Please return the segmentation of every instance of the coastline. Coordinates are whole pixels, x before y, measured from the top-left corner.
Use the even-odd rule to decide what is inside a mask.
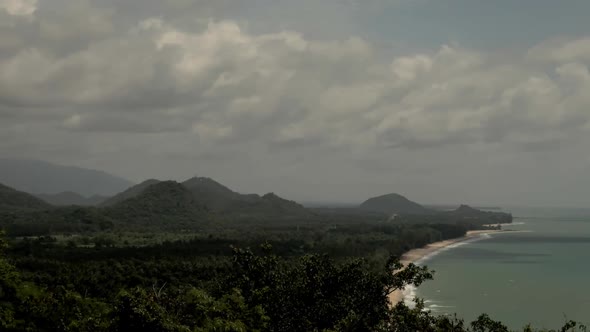
[[[413,249],[402,255],[400,262],[405,266],[411,263],[415,264],[419,261],[432,254],[454,244],[460,243],[465,241],[489,234],[508,232],[505,230],[475,230],[473,231],[468,231],[465,236],[458,238],[436,242],[429,244],[425,247]],[[391,305],[394,305],[404,300],[404,290],[396,290],[389,295],[389,300]]]

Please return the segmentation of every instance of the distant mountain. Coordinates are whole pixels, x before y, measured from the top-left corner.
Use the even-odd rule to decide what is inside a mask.
[[[122,178],[99,171],[86,169],[77,167],[63,166],[42,161],[26,160],[4,159],[0,158],[0,182],[22,191],[35,194],[51,194],[67,192],[73,192],[88,197],[95,195],[111,196],[133,185],[133,183]]]
[[[100,204],[109,198],[105,196],[96,195],[89,197],[85,197],[76,193],[72,192],[64,192],[56,194],[39,194],[35,195],[35,196],[52,205],[57,206],[66,206],[70,205],[87,206],[96,206]]]
[[[19,191],[10,187],[0,184],[0,211],[13,210],[31,210],[50,209],[51,205],[27,193]]]
[[[423,205],[427,208],[434,210],[442,211],[446,211],[455,210],[461,206],[458,204],[426,204],[428,205]],[[493,206],[473,206],[473,208],[478,210],[497,211],[501,211],[503,207]]]
[[[452,214],[464,216],[466,217],[479,216],[486,213],[480,210],[471,207],[463,204],[453,211],[452,210]]]
[[[162,182],[155,179],[149,179],[141,183],[128,188],[112,197],[107,199],[100,204],[102,206],[111,206],[131,198],[133,198],[139,195],[146,189],[152,185]]]
[[[434,211],[426,208],[418,203],[411,201],[405,197],[395,193],[389,194],[371,198],[361,204],[360,208],[364,210],[383,213],[388,215],[397,214],[424,215],[427,214],[433,214]]]
[[[467,205],[462,205],[455,210],[445,212],[445,213],[463,221],[467,221],[476,220],[481,223],[487,224],[510,223],[512,222],[512,215],[508,213],[493,211],[482,211],[471,207]]]

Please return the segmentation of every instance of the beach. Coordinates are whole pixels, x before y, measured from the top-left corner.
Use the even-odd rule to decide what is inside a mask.
[[[415,263],[427,256],[454,244],[462,242],[482,236],[485,234],[490,234],[504,232],[503,230],[475,230],[473,231],[468,231],[465,236],[458,238],[441,241],[430,244],[424,247],[411,250],[402,255],[400,262],[405,266],[411,263]],[[403,290],[397,290],[389,295],[390,304],[394,305],[404,300],[404,294]]]

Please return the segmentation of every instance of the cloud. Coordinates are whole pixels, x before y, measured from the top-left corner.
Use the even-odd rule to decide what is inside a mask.
[[[434,52],[400,56],[385,61],[370,42],[354,36],[338,40],[312,40],[293,30],[253,35],[234,21],[211,21],[197,30],[185,30],[159,18],[147,18],[117,35],[98,39],[86,47],[64,54],[31,45],[0,61],[0,99],[4,105],[22,108],[52,108],[71,109],[71,114],[55,113],[61,118],[63,130],[110,131],[135,133],[171,131],[188,131],[208,141],[233,142],[254,141],[268,145],[292,142],[346,146],[352,149],[406,148],[411,149],[461,144],[510,142],[524,145],[561,139],[564,131],[584,129],[589,118],[583,104],[588,101],[583,92],[589,86],[583,39],[537,46],[517,56],[503,58],[447,44]],[[96,31],[110,31],[113,26],[105,14],[91,14],[102,28],[83,31],[87,35],[95,35]],[[76,36],[55,32],[54,37],[64,42]],[[552,60],[550,65],[538,66],[539,59]],[[94,12],[87,2],[80,12]],[[59,26],[59,31],[69,31],[65,24]]]
[[[251,162],[250,172],[257,172],[256,160],[272,160],[275,176],[285,176],[296,164],[311,172],[326,165],[330,168],[349,162],[365,170],[411,170],[413,161],[398,165],[403,156],[417,160],[417,155],[439,153],[432,160],[420,159],[422,163],[439,162],[458,148],[479,151],[513,150],[525,152],[554,151],[588,141],[589,120],[590,56],[589,37],[549,39],[533,47],[505,52],[474,49],[456,42],[418,50],[400,49],[367,38],[365,33],[315,34],[296,28],[306,24],[272,24],[261,26],[241,15],[245,5],[229,1],[58,1],[64,11],[53,11],[47,2],[0,0],[0,18],[11,19],[0,25],[0,130],[16,142],[0,144],[0,152],[53,156],[49,151],[96,154],[97,163],[104,154],[114,160],[132,155],[144,165],[159,165],[151,159],[161,155],[192,156],[203,166],[210,160]],[[375,0],[367,10],[360,1],[334,8],[351,9],[346,18],[385,5]],[[21,135],[28,126],[35,129],[28,137]],[[335,182],[343,181],[337,174],[330,174]]]
[[[0,8],[6,11],[9,15],[18,16],[32,16],[37,9],[37,0],[0,0]]]
[[[560,63],[576,61],[590,61],[590,37],[582,37],[580,38],[570,40],[562,38],[554,38],[541,43],[530,49],[529,54],[529,58],[533,60]]]

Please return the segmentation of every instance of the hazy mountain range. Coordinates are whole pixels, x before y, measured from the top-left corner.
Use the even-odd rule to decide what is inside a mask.
[[[69,191],[53,194],[35,194],[35,196],[52,205],[57,206],[66,206],[70,205],[87,206],[97,206],[105,201],[110,198],[107,196],[95,195],[88,197],[83,196],[77,193]]]
[[[122,191],[134,184],[134,183],[125,179],[100,171],[87,169],[76,167],[58,165],[43,161],[10,159],[4,159],[0,158],[0,182],[15,189],[35,194],[57,194],[67,192],[72,192],[87,197],[98,195],[103,196],[110,196]]]
[[[150,228],[191,230],[200,229],[213,224],[218,225],[237,222],[260,223],[278,223],[294,220],[304,221],[312,217],[312,213],[298,203],[284,199],[272,193],[261,196],[256,194],[240,194],[209,178],[193,178],[184,182],[149,180],[131,187],[95,206],[87,207],[80,204],[65,206],[64,201],[73,201],[88,202],[74,192],[48,196],[40,195],[48,199],[64,198],[54,206],[30,194],[5,186],[0,186],[0,227],[6,228],[10,234],[18,234],[23,236],[56,233],[75,233],[114,229],[112,228],[135,230]]]
[[[512,218],[509,214],[496,212],[485,212],[463,205],[454,210],[446,211],[431,209],[395,193],[370,198],[357,207],[322,209],[309,209],[296,202],[282,198],[272,192],[264,195],[238,193],[210,178],[204,177],[195,177],[182,182],[151,179],[132,186],[129,181],[111,176],[103,172],[54,165],[42,162],[20,161],[10,161],[5,159],[1,161],[0,178],[11,180],[7,183],[20,183],[19,187],[0,185],[0,223],[15,228],[25,235],[31,229],[47,231],[78,232],[110,229],[114,227],[160,227],[182,229],[200,228],[212,224],[243,222],[251,223],[276,224],[295,221],[299,223],[316,222],[361,222],[371,217],[376,220],[418,223],[454,223],[481,224],[510,222]],[[79,190],[83,193],[98,192],[111,192],[118,188],[122,188],[112,197],[96,196],[86,197],[73,190]],[[28,192],[59,190],[66,188],[75,189],[54,194],[28,194],[22,188],[35,188]]]

